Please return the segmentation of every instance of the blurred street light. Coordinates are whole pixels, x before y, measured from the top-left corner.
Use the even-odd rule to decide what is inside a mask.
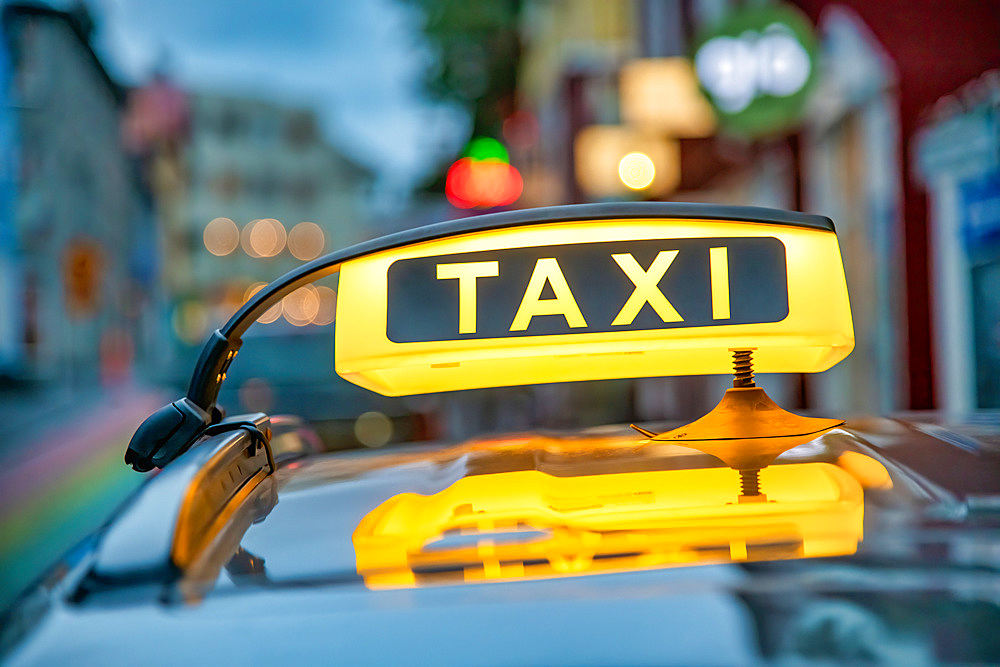
[[[324,326],[334,323],[336,312],[337,295],[334,289],[324,286],[316,286],[316,290],[319,300],[319,307],[312,323],[319,326]]]
[[[282,301],[282,314],[287,321],[295,326],[305,326],[314,322],[320,310],[320,298],[316,288],[311,285],[305,285],[285,297]]]
[[[263,258],[276,256],[284,249],[287,236],[284,226],[277,220],[272,218],[265,218],[249,222],[244,228],[241,235],[241,243],[244,250],[249,256],[256,258]]]
[[[283,302],[279,302],[266,311],[263,315],[258,318],[258,322],[265,324],[272,323],[282,316]],[[267,283],[255,283],[249,286],[244,296],[244,303],[250,300],[253,296],[268,284]]]
[[[521,196],[523,189],[523,180],[518,170],[509,163],[509,155],[505,145],[490,137],[475,137],[467,144],[460,159],[454,162],[447,172],[445,187],[446,196],[451,204],[459,208],[490,208],[512,204]]]
[[[238,226],[230,218],[218,217],[209,222],[206,226],[203,233],[203,239],[206,249],[212,254],[218,256],[224,256],[233,252],[240,245],[240,232]]]
[[[635,190],[643,190],[653,183],[656,172],[653,162],[649,156],[640,152],[633,152],[624,156],[619,163],[619,179],[629,188]]]
[[[694,69],[687,58],[675,57],[671,58],[647,58],[630,61],[622,68],[620,76],[620,94],[622,119],[627,124],[648,132],[656,132],[679,138],[695,138],[711,136],[715,129],[715,115],[710,105],[701,92]]]
[[[294,226],[288,234],[287,245],[290,253],[297,259],[304,261],[315,259],[323,252],[325,244],[325,236],[321,228],[314,222],[300,222]]]
[[[509,153],[502,143],[490,137],[478,137],[471,140],[463,152],[463,157],[471,158],[476,161],[495,160],[509,164]]]
[[[675,190],[680,181],[680,151],[677,141],[660,136],[647,135],[625,126],[609,125],[596,125],[583,128],[575,140],[575,168],[577,180],[581,187],[589,196],[597,198],[623,196],[640,189],[646,196],[663,196]]]
[[[711,39],[702,46],[697,55],[698,73],[705,86],[713,95],[722,109],[732,114],[747,108],[756,96],[765,94],[780,97],[793,95],[804,87],[811,72],[810,56],[789,29],[774,23],[761,34],[746,32],[738,38],[721,36]]]
[[[509,205],[519,198],[523,189],[523,181],[517,169],[498,159],[475,160],[474,158],[462,158],[454,163],[448,172],[446,182],[446,192],[449,202],[459,208],[490,208]]]

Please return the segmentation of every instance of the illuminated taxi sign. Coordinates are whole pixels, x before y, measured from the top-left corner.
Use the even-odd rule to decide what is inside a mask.
[[[555,222],[473,232],[386,250],[347,261],[341,267],[335,354],[337,372],[350,381],[388,395],[561,381],[729,372],[732,348],[753,348],[757,372],[817,372],[829,368],[852,351],[854,336],[837,236],[830,227],[733,220],[620,218]]]
[[[670,328],[779,322],[788,315],[785,246],[775,237],[625,241],[528,247],[400,260],[389,266],[387,280],[387,338],[396,343],[625,331],[640,331]]]

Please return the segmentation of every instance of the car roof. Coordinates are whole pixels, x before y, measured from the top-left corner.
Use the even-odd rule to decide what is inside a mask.
[[[941,438],[940,426],[881,419],[861,420],[788,452],[773,468],[834,459],[850,451],[881,461],[892,478],[892,488],[865,494],[865,539],[855,555],[742,564],[725,560],[682,567],[637,568],[588,576],[552,577],[467,584],[456,582],[407,588],[371,589],[358,573],[352,536],[367,512],[402,492],[432,496],[459,480],[529,470],[552,476],[585,474],[599,467],[609,474],[714,466],[709,456],[671,444],[643,448],[624,428],[593,434],[518,434],[447,446],[417,445],[390,450],[310,455],[281,462],[274,476],[276,500],[216,559],[215,568],[164,579],[153,571],[104,588],[86,582],[111,534],[84,546],[49,590],[47,613],[36,626],[21,619],[31,636],[11,657],[22,663],[60,659],[61,652],[140,660],[154,654],[164,661],[274,657],[389,662],[430,654],[440,663],[611,664],[653,662],[747,662],[761,657],[754,606],[744,603],[748,594],[788,596],[821,580],[824,591],[844,588],[836,573],[853,572],[850,590],[885,595],[885,568],[905,562],[909,568],[933,565],[953,574],[969,564],[956,554],[927,553],[918,534],[980,499],[1000,492],[997,458],[990,444],[964,436]],[[938,471],[944,457],[960,470],[985,472],[961,489],[947,473],[939,480],[915,471],[917,458]],[[906,582],[926,595],[949,596],[948,587],[916,579]],[[158,495],[171,480],[161,474],[140,491],[138,497]],[[128,508],[109,529],[128,523]],[[267,628],[263,636],[246,635],[246,629]],[[969,532],[959,521],[957,532]]]
[[[305,658],[330,657],[349,662],[392,662],[407,655],[435,655],[439,662],[582,664],[661,662],[742,662],[760,657],[753,607],[744,601],[751,594],[787,595],[822,580],[824,591],[844,588],[836,572],[854,572],[847,589],[884,595],[886,568],[899,567],[901,548],[908,568],[933,566],[957,576],[976,560],[967,553],[926,549],[923,535],[950,521],[956,537],[975,527],[1000,489],[998,457],[989,439],[975,439],[933,424],[871,418],[855,422],[786,453],[772,469],[828,461],[853,452],[881,462],[892,479],[891,488],[865,489],[865,539],[854,555],[739,564],[726,558],[689,566],[623,569],[586,576],[518,578],[471,584],[453,580],[414,587],[372,588],[359,573],[354,533],[365,516],[388,499],[407,492],[430,498],[462,480],[533,471],[553,478],[718,468],[709,456],[670,443],[646,448],[624,428],[593,433],[533,433],[481,439],[455,446],[414,445],[391,450],[308,455],[281,461],[272,479],[274,496],[234,540],[221,545],[208,567],[166,578],[154,568],[106,586],[91,581],[95,564],[108,557],[109,535],[130,522],[127,508],[100,538],[83,546],[47,589],[46,610],[36,625],[14,616],[32,636],[14,654],[17,663],[58,659],[61,651],[87,649],[116,659],[154,655],[169,662],[227,656],[259,660],[264,655]],[[951,597],[950,586],[910,577],[905,586],[924,595]],[[172,480],[162,474],[145,485],[131,509],[162,492]],[[265,636],[254,640],[238,632],[249,627],[266,628]],[[142,637],[142,642],[114,642],[121,637]]]

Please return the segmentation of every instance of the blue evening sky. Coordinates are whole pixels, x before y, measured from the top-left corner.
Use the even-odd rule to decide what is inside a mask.
[[[414,6],[393,0],[91,0],[98,26],[95,46],[114,75],[129,84],[142,83],[166,52],[171,76],[189,90],[274,99],[292,105],[313,106],[332,142],[353,158],[375,169],[388,189],[405,188],[459,149],[467,137],[468,120],[463,111],[427,100],[420,88],[421,74],[435,65],[434,55],[420,33],[421,14]]]

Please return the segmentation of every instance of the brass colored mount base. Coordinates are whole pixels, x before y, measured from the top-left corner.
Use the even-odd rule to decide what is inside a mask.
[[[650,437],[654,441],[667,441],[693,448],[716,457],[737,470],[758,470],[770,464],[778,455],[791,448],[809,441],[821,434],[843,424],[844,420],[803,417],[782,409],[759,387],[729,389],[716,407],[705,416],[687,425]]]
[[[721,401],[706,415],[691,423],[668,432],[657,434],[632,425],[634,429],[653,441],[670,442],[688,447],[716,457],[741,474],[741,487],[740,502],[759,502],[767,500],[760,490],[759,471],[770,464],[783,452],[812,440],[824,433],[843,424],[843,420],[805,417],[786,411],[776,404],[753,380],[752,349],[732,349],[734,357],[734,387],[726,391]]]

